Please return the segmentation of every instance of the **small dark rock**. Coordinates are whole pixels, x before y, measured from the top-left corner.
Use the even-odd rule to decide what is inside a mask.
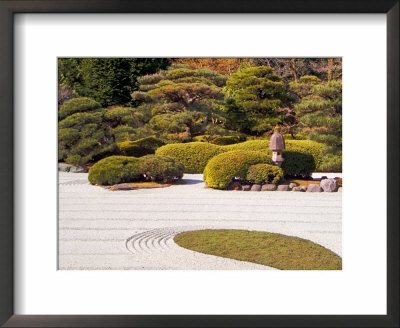
[[[261,189],[261,184],[254,184],[253,186],[252,184],[251,191],[260,191]]]
[[[315,184],[310,184],[307,189],[307,192],[322,192],[323,190],[319,185]]]
[[[320,179],[321,181],[329,178],[326,177],[328,176],[322,176]]]
[[[306,192],[307,190],[307,186],[303,185],[301,186],[300,187],[300,191],[302,192]]]
[[[74,173],[87,173],[88,171],[88,169],[84,166],[73,166],[71,167],[69,172]]]
[[[277,188],[278,191],[289,191],[292,189],[288,186],[290,185],[279,185]]]
[[[276,189],[276,185],[272,184],[264,184],[263,186],[262,184],[261,191],[275,191]]]
[[[250,191],[251,187],[251,185],[242,185],[242,190],[245,191]]]

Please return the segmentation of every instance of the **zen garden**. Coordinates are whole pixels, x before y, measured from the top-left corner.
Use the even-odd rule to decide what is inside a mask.
[[[342,236],[342,63],[341,58],[59,58],[58,63],[58,155],[59,187],[59,270],[169,270],[342,270]]]

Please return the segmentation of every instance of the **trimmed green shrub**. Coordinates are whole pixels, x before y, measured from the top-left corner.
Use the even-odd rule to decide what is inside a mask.
[[[295,151],[283,151],[284,162],[282,164],[282,168],[285,176],[294,176],[309,177],[313,171],[315,171],[316,167],[315,160],[311,153],[307,153]]]
[[[94,111],[97,109],[101,108],[101,104],[90,98],[85,97],[81,97],[79,98],[74,98],[67,101],[63,104],[60,107],[58,113],[59,120],[61,120],[70,115],[76,113],[81,112]]]
[[[326,147],[325,145],[311,140],[289,140],[285,140],[286,147],[286,151],[292,151],[309,154],[313,156],[315,164],[313,164],[317,167],[322,163],[323,153]],[[265,139],[263,140],[252,140],[237,144],[229,145],[223,147],[223,149],[228,151],[237,150],[244,150],[259,151],[264,152],[270,154],[271,152],[269,149],[269,140]]]
[[[184,165],[178,162],[173,158],[166,156],[147,155],[140,158],[140,162],[139,167],[141,173],[145,175],[146,180],[163,182],[164,183],[169,183],[182,178],[184,171]]]
[[[245,151],[231,151],[217,155],[209,161],[204,170],[204,180],[207,185],[212,188],[225,189],[234,177],[245,179],[250,166],[261,163],[269,164],[273,164],[270,156],[265,153],[253,151]]]
[[[125,141],[117,143],[117,145],[123,155],[128,156],[132,156],[139,157],[144,156],[150,154],[154,154],[157,149],[165,144],[163,141],[152,136],[132,141]]]
[[[246,180],[252,183],[263,184],[267,183],[268,184],[277,184],[283,177],[283,172],[281,168],[277,166],[268,164],[257,164],[249,167],[246,178]]]
[[[156,150],[156,155],[161,156],[169,156],[175,159],[181,163],[185,166],[185,173],[202,173],[207,164],[210,159],[224,151],[222,147],[204,142],[191,142],[193,143],[177,144],[169,144],[161,147]]]
[[[317,171],[324,172],[342,172],[342,156],[337,154],[325,154],[322,160],[322,163],[317,167]]]
[[[140,159],[132,157],[122,156],[110,156],[99,161],[90,168],[89,173],[88,179],[91,184],[106,185],[111,185],[120,183],[136,181],[142,177],[142,175],[139,167],[140,163]]]
[[[218,145],[227,145],[236,144],[242,141],[240,137],[238,136],[221,136],[209,141],[212,143]]]

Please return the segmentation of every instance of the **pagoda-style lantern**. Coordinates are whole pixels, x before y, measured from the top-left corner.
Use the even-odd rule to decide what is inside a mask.
[[[270,145],[269,147],[271,151],[272,149],[272,160],[276,165],[280,167],[284,159],[282,155],[283,151],[285,148],[285,144],[284,137],[280,134],[278,125],[274,131],[273,135],[271,137],[270,141]]]

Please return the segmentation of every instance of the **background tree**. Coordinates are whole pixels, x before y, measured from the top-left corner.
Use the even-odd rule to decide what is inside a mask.
[[[237,71],[242,63],[250,63],[251,59],[245,58],[179,58],[177,59],[173,59],[173,63],[182,64],[186,65],[192,69],[207,69],[212,70],[221,74],[229,76]]]
[[[154,73],[160,69],[166,68],[169,64],[169,60],[161,58],[61,58],[59,61],[59,84],[71,87],[78,95],[92,98],[102,104],[103,107],[114,105],[122,105],[131,103],[130,93],[138,88],[137,76]]]
[[[228,118],[227,126],[232,129],[236,129],[247,134],[260,135],[271,130],[276,124],[281,122],[282,116],[277,111],[277,109],[283,107],[289,103],[290,99],[281,77],[273,74],[273,68],[265,66],[259,66],[257,67],[250,67],[242,69],[230,76],[227,81],[224,91],[226,102],[226,110]]]

